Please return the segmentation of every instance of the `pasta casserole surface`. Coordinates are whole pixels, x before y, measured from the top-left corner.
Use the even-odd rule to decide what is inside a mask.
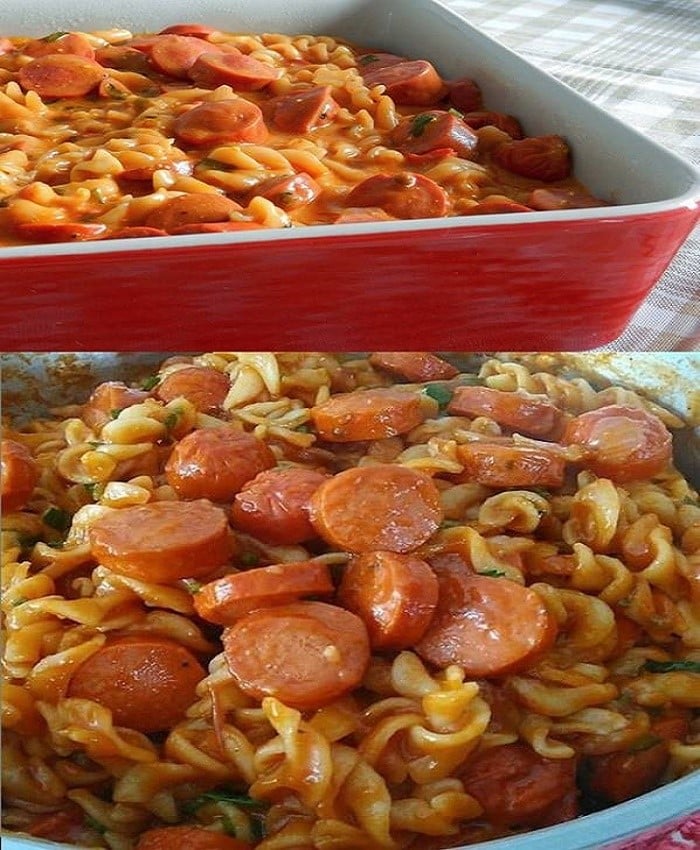
[[[33,421],[2,423],[3,828],[68,844],[123,850],[163,850],[167,845],[207,850],[441,850],[545,827],[630,799],[699,767],[700,635],[699,605],[700,509],[697,491],[672,465],[671,433],[683,424],[675,415],[627,388],[595,385],[558,369],[555,359],[541,354],[516,362],[487,356],[468,370],[429,352],[376,352],[368,356],[313,352],[214,352],[170,357],[136,384],[113,378]]]

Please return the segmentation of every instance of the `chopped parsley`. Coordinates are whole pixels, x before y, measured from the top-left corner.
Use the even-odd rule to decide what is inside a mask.
[[[231,804],[244,809],[257,810],[262,810],[267,808],[267,804],[262,801],[255,800],[247,795],[238,793],[231,789],[223,788],[219,790],[214,789],[188,801],[183,806],[183,812],[186,814],[193,814],[200,808],[208,803],[219,802]]]
[[[50,507],[43,513],[42,518],[43,522],[50,527],[62,533],[69,529],[71,522],[71,517],[68,512],[56,507]]]
[[[231,171],[235,169],[235,166],[213,158],[205,157],[196,166],[206,169],[224,171]]]
[[[436,120],[436,115],[431,113],[420,113],[413,118],[410,129],[410,135],[417,138],[423,134],[427,125]]]
[[[52,43],[69,34],[69,32],[65,31],[56,31],[42,38],[41,40],[47,43]]]
[[[193,594],[197,593],[202,589],[202,584],[196,580],[189,578],[185,578],[187,579],[182,579],[182,583],[187,591]]]
[[[690,660],[658,661],[649,659],[642,665],[642,669],[648,672],[657,673],[675,672],[678,671],[683,672],[700,673],[700,662]]]
[[[452,399],[453,393],[452,389],[440,383],[432,383],[426,385],[424,391],[428,396],[438,402],[439,406],[442,408],[446,407]]]
[[[358,65],[365,66],[379,61],[378,57],[373,54],[366,54],[362,56],[357,60]]]
[[[104,484],[99,482],[92,482],[90,483],[84,483],[83,486],[85,490],[92,499],[95,500],[99,499],[103,495],[104,489]]]
[[[656,735],[649,733],[643,735],[630,744],[627,751],[632,753],[636,752],[642,752],[651,748],[660,743],[663,740]]]
[[[11,607],[16,607],[25,603],[25,602],[29,601],[27,597],[21,596],[19,596],[14,599],[13,599],[11,603]]]
[[[177,424],[181,414],[179,411],[173,411],[169,412],[164,421],[164,425],[168,431],[172,430]]]
[[[248,551],[249,552],[243,552],[240,557],[240,561],[241,565],[248,566],[255,566],[259,564],[260,560],[259,556],[256,553]]]
[[[152,375],[142,381],[140,385],[141,389],[148,391],[153,389],[160,383],[161,379],[159,375]]]
[[[122,409],[115,408],[115,409],[110,410],[109,413],[110,419],[114,420],[117,419],[120,414],[122,410]]]
[[[502,577],[506,575],[505,571],[497,569],[490,569],[479,572],[479,575],[483,576],[492,577]]]

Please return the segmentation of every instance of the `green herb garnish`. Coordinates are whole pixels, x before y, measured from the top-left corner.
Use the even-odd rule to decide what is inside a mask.
[[[97,832],[101,834],[105,834],[108,831],[106,826],[98,821],[90,815],[85,815],[85,825]]]
[[[247,552],[243,552],[240,557],[240,561],[241,565],[246,566],[254,566],[260,563],[260,559],[258,554],[249,551]]]
[[[172,430],[177,424],[183,411],[177,409],[169,412],[164,421],[164,425],[168,431]]]
[[[427,125],[436,120],[436,115],[431,113],[422,113],[415,116],[411,122],[410,135],[414,137],[420,137],[424,132]]]
[[[187,579],[182,579],[182,583],[188,592],[192,594],[198,593],[202,589],[202,584],[198,581],[194,579],[186,578]]]
[[[28,601],[29,601],[27,597],[21,596],[19,596],[14,599],[13,599],[11,603],[11,607],[16,607]]]
[[[104,491],[104,484],[99,482],[93,482],[89,483],[84,483],[83,486],[85,490],[93,500],[99,499],[102,495]]]
[[[47,43],[52,43],[65,36],[71,34],[66,31],[56,31],[42,38],[41,40]]]
[[[50,527],[62,533],[69,529],[71,522],[71,517],[69,513],[61,509],[54,507],[50,507],[43,513],[42,518],[43,522]]]
[[[700,662],[690,660],[658,661],[649,659],[642,665],[642,669],[654,673],[663,673],[680,671],[683,672],[700,673]]]
[[[628,752],[632,753],[645,751],[655,746],[663,740],[656,735],[648,733],[641,736],[632,743],[628,748]]]
[[[379,61],[377,56],[373,54],[366,54],[362,56],[357,60],[358,65],[365,66],[375,62]]]
[[[438,402],[439,406],[442,408],[446,407],[452,399],[453,394],[453,390],[443,384],[435,383],[425,385],[424,391],[429,397]]]
[[[479,575],[483,576],[492,577],[502,577],[506,575],[505,571],[498,569],[490,569],[479,572]]]
[[[224,162],[213,158],[203,158],[197,165],[197,167],[201,167],[205,169],[224,171],[232,171],[236,167]]]
[[[229,789],[223,788],[220,790],[214,789],[188,801],[182,806],[184,814],[193,814],[200,808],[208,803],[219,802],[235,805],[241,808],[255,810],[262,810],[267,808],[267,804],[262,801],[255,800],[246,795],[238,793]]]
[[[159,375],[152,375],[142,381],[140,385],[141,389],[148,391],[153,389],[160,383],[161,379]]]
[[[117,408],[110,410],[109,413],[110,419],[114,420],[118,418],[118,417],[122,411],[122,409],[115,409]]]

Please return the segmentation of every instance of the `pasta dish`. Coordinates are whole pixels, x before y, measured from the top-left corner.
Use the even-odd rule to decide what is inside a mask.
[[[362,48],[330,36],[229,33],[201,24],[175,24],[157,33],[135,34],[119,28],[97,32],[54,32],[39,38],[0,38],[0,245],[190,234],[356,222],[430,218],[605,206],[573,177],[571,149],[555,128],[543,135],[527,135],[520,118],[489,109],[477,81],[467,78],[445,80],[430,61]]]
[[[693,771],[700,763],[700,509],[697,492],[672,465],[671,439],[680,419],[633,391],[563,375],[545,354],[519,363],[487,356],[471,371],[431,352],[376,352],[367,356],[320,353],[213,352],[169,357],[136,384],[113,377],[30,422],[5,420],[2,440],[3,800],[5,830],[75,845],[123,850],[390,850],[441,850],[538,829],[627,800]]]

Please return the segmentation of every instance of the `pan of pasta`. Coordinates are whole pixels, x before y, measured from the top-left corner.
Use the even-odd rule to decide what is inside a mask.
[[[306,348],[327,337],[344,350],[366,349],[379,338],[395,348],[412,348],[419,315],[422,345],[478,350],[588,350],[617,338],[698,220],[699,172],[494,41],[436,0],[283,0],[199,2],[195,16],[185,0],[162,4],[57,0],[49,5],[5,0],[0,11],[0,277],[13,282],[3,298],[3,350],[156,350],[175,337],[188,351],[228,346],[233,334],[241,347]],[[110,303],[110,322],[102,319],[105,300]]]
[[[385,351],[368,353],[290,352],[3,355],[2,516],[2,764],[3,846],[16,850],[54,846],[140,850],[442,850],[447,848],[601,850],[657,849],[658,834],[681,836],[688,848],[700,841],[700,512],[697,468],[678,452],[679,440],[698,426],[698,357],[627,356],[628,382],[613,382],[614,360],[584,363],[563,355],[470,355]]]

